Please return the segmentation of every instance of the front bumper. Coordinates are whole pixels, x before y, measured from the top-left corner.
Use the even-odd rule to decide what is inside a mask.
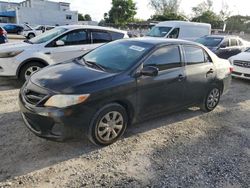
[[[19,104],[22,117],[24,122],[31,132],[40,137],[55,141],[62,141],[67,139],[74,138],[80,136],[84,133],[86,128],[90,123],[94,111],[87,106],[82,105],[69,108],[61,109],[56,108],[40,107],[33,106],[27,103],[20,93],[19,96]]]
[[[0,58],[0,76],[16,76],[16,74],[19,64],[17,63],[16,62],[14,58]]]
[[[250,79],[250,68],[246,68],[237,66],[234,65],[234,70],[232,74],[233,77],[241,78],[246,79]]]

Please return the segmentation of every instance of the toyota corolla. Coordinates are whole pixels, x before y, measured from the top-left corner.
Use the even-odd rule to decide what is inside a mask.
[[[228,61],[220,59],[206,48],[196,43],[178,40],[142,38],[140,39],[129,39],[112,42],[94,50],[82,57],[69,62],[50,66],[32,75],[20,90],[19,101],[22,117],[28,128],[39,137],[55,140],[63,140],[74,135],[72,130],[82,130],[93,143],[104,146],[111,144],[119,139],[123,134],[127,126],[136,122],[188,107],[193,106],[199,106],[203,111],[208,112],[214,110],[218,104],[221,96],[230,86],[232,67]]]

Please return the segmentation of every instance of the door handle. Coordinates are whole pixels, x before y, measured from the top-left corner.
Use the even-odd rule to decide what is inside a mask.
[[[185,77],[181,74],[178,76],[178,81],[182,81]]]
[[[51,52],[45,52],[46,55],[51,55]]]

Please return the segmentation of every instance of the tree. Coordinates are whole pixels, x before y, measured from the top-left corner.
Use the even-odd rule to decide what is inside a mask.
[[[223,26],[223,22],[217,14],[212,11],[208,11],[210,10],[203,12],[201,15],[196,17],[192,19],[192,21],[197,22],[210,23],[212,26],[212,28],[222,28]]]
[[[78,21],[92,21],[92,19],[90,15],[89,14],[85,14],[83,17],[83,14],[79,13],[78,16]]]
[[[149,5],[155,10],[157,15],[164,15],[164,14],[166,15],[170,13],[175,13],[176,15],[179,11],[181,1],[179,0],[150,0]]]
[[[85,21],[84,16],[80,13],[78,13],[78,21]]]
[[[92,19],[90,15],[89,14],[85,14],[84,17],[85,21],[92,21]]]
[[[110,22],[108,23],[113,23],[117,25],[124,25],[132,21],[133,21],[134,17],[135,16],[137,12],[135,11],[137,10],[136,5],[133,1],[134,0],[112,0],[112,7],[108,14],[104,14],[104,20]]]
[[[211,0],[204,0],[203,2],[199,4],[195,7],[192,8],[193,12],[195,13],[195,17],[201,16],[202,14],[209,11],[210,12],[214,11],[212,9],[213,5],[213,1]]]
[[[151,18],[151,20],[157,21],[161,21],[176,20],[183,20],[181,21],[187,20],[185,17],[185,16],[179,14],[173,13],[166,13],[162,15],[153,15]]]

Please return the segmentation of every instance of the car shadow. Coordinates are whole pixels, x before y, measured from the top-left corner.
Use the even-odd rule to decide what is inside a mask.
[[[19,81],[14,78],[4,77],[0,77],[0,91],[5,91],[15,89],[19,89],[23,86],[22,85]]]

